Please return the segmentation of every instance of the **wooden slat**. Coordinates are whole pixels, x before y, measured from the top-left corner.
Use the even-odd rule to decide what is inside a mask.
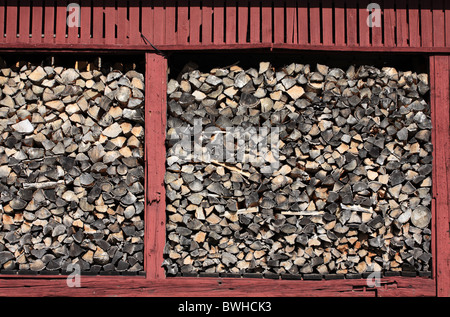
[[[432,14],[431,7],[429,2],[424,3],[418,2],[421,6],[420,17],[421,15],[421,33],[422,47],[432,47],[433,43],[433,19]]]
[[[367,23],[367,19],[369,16],[369,12],[367,11],[367,7],[370,2],[371,4],[371,1],[367,0],[363,0],[358,2],[359,4],[358,15],[359,13],[359,42],[360,46],[369,46],[371,45],[370,34],[370,30],[376,27],[373,26],[371,29]]]
[[[146,172],[147,185],[146,192],[145,227],[145,239],[144,243],[145,247],[145,253],[144,266],[147,273],[146,277],[149,279],[162,279],[165,275],[164,268],[161,267],[161,262],[165,241],[165,190],[164,185],[165,161],[166,102],[167,68],[167,60],[160,55],[151,53],[146,53],[146,76],[145,89],[148,94],[145,99],[145,142]]]
[[[38,43],[42,42],[43,22],[43,15],[44,11],[43,6],[43,1],[41,0],[34,0],[33,2],[32,15],[32,20],[33,22],[31,32],[32,33],[31,40],[32,43]]]
[[[67,39],[68,43],[73,44],[78,43],[79,39],[78,37],[79,31],[79,27],[75,26],[69,26],[68,29],[68,35]],[[71,9],[72,11],[66,13],[70,14],[72,13],[73,15],[79,13],[81,9],[77,8],[75,9]],[[79,4],[80,1],[79,0],[73,1],[73,0],[69,3]],[[78,23],[81,23],[81,17],[79,16],[75,18],[78,19]],[[67,19],[66,22],[67,24]]]
[[[260,27],[261,29],[260,13],[261,9],[260,7],[261,1],[259,0],[250,0],[250,43],[260,43],[261,37],[260,39],[261,32]]]
[[[301,0],[299,1],[298,2],[298,8],[297,12],[298,20],[297,18],[298,26],[298,43],[302,45],[305,45],[309,43],[309,31],[308,8],[307,1],[305,0]]]
[[[262,0],[262,13],[261,28],[262,42],[265,43],[272,43],[273,41],[272,34],[273,30],[272,19],[272,1],[268,0]]]
[[[332,0],[323,0],[322,3],[322,30],[323,44],[326,45],[333,45],[333,31],[334,26],[333,23],[333,19]]]
[[[189,22],[188,15],[189,9],[186,1],[178,1],[178,19],[177,42],[179,44],[188,44],[189,28]],[[155,23],[155,42],[160,44],[160,41],[157,41],[156,38],[158,34],[163,32],[162,28],[165,22],[159,19],[159,23]],[[155,4],[155,22],[158,15],[162,14],[162,6],[163,4],[161,0],[159,0],[155,3],[158,3],[158,5]],[[156,31],[160,29],[160,31]]]
[[[30,0],[23,0],[20,2],[19,23],[19,35],[18,42],[26,43],[30,41],[30,25],[31,15]]]
[[[142,14],[141,12],[142,20],[142,25],[141,27],[142,33],[149,41],[153,42],[154,40],[154,11],[152,1],[143,1],[142,4]]]
[[[116,16],[115,1],[113,0],[104,0],[105,9],[105,26],[104,24],[105,32],[105,44],[114,44],[116,41]]]
[[[358,291],[354,289],[364,289],[367,285],[367,278],[313,281],[306,280],[298,281],[265,279],[241,278],[178,277],[163,279],[148,279],[140,277],[116,276],[82,276],[81,280],[81,287],[68,287],[66,278],[53,279],[44,277],[11,278],[11,276],[0,279],[0,296],[7,297],[17,296],[28,297],[48,297],[53,296],[92,297],[180,297],[176,302],[185,303],[185,297],[199,297],[198,301],[206,297],[219,297],[224,298],[235,297],[343,297],[398,296],[415,298],[422,296],[436,297],[436,282],[431,278],[398,276],[392,277],[382,277],[380,281],[381,287],[364,291]],[[164,299],[155,298],[155,302],[164,302]],[[268,298],[265,303],[273,303],[272,299]],[[279,305],[271,305],[272,310]],[[171,306],[171,310],[179,307]]]
[[[0,0],[0,17],[4,17],[5,13],[5,0]],[[4,23],[0,23],[0,42],[3,42],[4,40],[4,36],[5,32]],[[3,19],[2,21],[4,22]]]
[[[128,37],[129,33],[130,25],[129,21],[127,17],[127,0],[118,0],[117,5],[117,43],[122,44],[128,44]]]
[[[237,11],[238,17],[238,43],[247,43],[247,35],[249,28],[248,14],[249,12],[249,4],[247,0],[243,1],[238,1],[238,13]]]
[[[212,25],[213,11],[212,7],[213,5],[213,1],[211,0],[203,0],[202,17],[202,44],[208,45],[208,44],[212,43],[212,33],[213,23]]]
[[[309,11],[310,19],[309,21],[310,25],[309,30],[310,28],[310,43],[313,45],[319,45],[321,42],[321,32],[322,30],[320,18],[320,10],[319,3],[316,1],[310,1],[310,6]]]
[[[200,42],[200,34],[201,18],[202,16],[200,6],[200,0],[191,0],[190,3],[189,36],[189,42],[192,44],[199,44]],[[167,22],[166,25],[168,24]]]
[[[92,25],[93,23],[92,32],[92,43],[104,43],[103,29],[104,11],[104,4],[103,0],[97,0],[99,1],[94,1],[93,5],[93,14]]]
[[[408,1],[408,5],[409,11],[408,9],[409,29],[409,34],[410,46],[413,47],[420,47],[421,43],[420,35],[419,18],[419,0],[410,0]]]
[[[17,38],[17,18],[18,13],[17,6],[13,3],[10,1],[7,2],[6,11],[6,38],[7,42],[15,42]]]
[[[445,24],[444,5],[443,0],[432,0],[433,26],[433,47],[445,47]]]
[[[57,4],[56,11],[56,18],[55,35],[55,39],[56,43],[64,43],[66,42],[67,12],[67,2],[63,0],[64,1],[59,1],[55,2]]]
[[[346,34],[345,15],[344,0],[336,0],[334,1],[335,5],[335,23],[334,28],[335,44],[338,46],[342,46],[346,45]]]
[[[224,6],[225,2],[224,0],[213,0],[214,2],[214,12],[213,10],[214,18],[214,30],[213,39],[215,44],[219,44],[224,43],[224,18],[225,10]]]
[[[141,43],[142,40],[140,36],[140,32],[139,27],[140,29],[139,20],[139,10],[140,12],[139,4],[139,0],[130,0],[129,19],[130,27],[129,40],[130,44],[137,44]]]
[[[298,35],[297,30],[297,22],[296,1],[294,0],[287,0],[286,3],[286,43],[292,44],[296,44],[297,42]]]
[[[176,0],[166,0],[165,18],[166,22],[165,29],[165,44],[172,45],[177,43],[177,35],[175,31],[176,19]]]
[[[397,41],[397,46],[403,47],[409,45],[409,33],[407,20],[406,1],[407,0],[396,0],[397,7],[396,10],[396,22],[397,20],[396,27],[397,25],[396,29],[397,35],[396,33]]]
[[[274,12],[273,10],[274,18],[273,32],[274,34],[274,43],[284,43],[285,29],[284,27],[285,23],[284,8],[284,1],[275,1],[274,4]]]
[[[54,43],[55,39],[54,38],[54,19],[55,15],[54,4],[54,0],[46,0],[45,3],[46,4],[44,10],[45,17],[46,17],[43,22],[44,24],[44,37],[40,40],[46,43]]]
[[[358,12],[356,6],[356,0],[347,0],[346,17],[347,21],[346,25],[347,31],[347,45],[352,46],[357,46],[358,42],[358,38],[357,33],[358,30],[357,17]]]
[[[396,37],[395,32],[396,18],[395,11],[392,5],[391,6],[392,2],[388,0],[384,0],[384,46],[387,48],[391,48],[396,46],[395,35]]]
[[[449,1],[445,1],[444,4],[445,26],[445,39],[446,47],[450,47],[450,3]]]
[[[432,134],[433,150],[433,195],[436,202],[434,226],[436,231],[435,245],[436,247],[436,262],[437,296],[450,296],[450,248],[449,223],[450,219],[449,196],[449,178],[450,172],[448,162],[450,156],[448,150],[450,143],[449,132],[450,121],[449,117],[450,111],[450,62],[448,56],[431,56],[430,63],[431,103],[434,129]]]
[[[91,27],[92,23],[91,10],[91,1],[89,0],[81,0],[81,15],[80,24],[81,22],[80,29],[80,43],[91,43]]]
[[[225,35],[226,43],[229,44],[236,43],[237,26],[236,21],[237,14],[236,5],[236,0],[226,0],[225,17],[226,21],[225,22],[226,25],[225,30],[226,34]]]
[[[379,18],[379,26],[377,26],[370,28],[370,31],[372,35],[372,46],[377,46],[379,47],[383,45],[383,34],[382,15],[382,9],[383,9],[380,5]],[[374,11],[371,13],[373,14],[376,12]],[[367,13],[369,14],[368,10]]]

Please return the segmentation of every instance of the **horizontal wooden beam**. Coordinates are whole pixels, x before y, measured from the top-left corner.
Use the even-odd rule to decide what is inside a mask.
[[[256,44],[222,44],[200,45],[160,45],[155,47],[160,51],[164,52],[187,51],[198,51],[249,50],[263,49],[274,50],[300,50],[321,51],[376,52],[420,53],[445,54],[450,54],[450,47],[387,47],[379,46],[373,47],[351,46],[325,45],[280,44],[266,43],[260,43]],[[149,45],[131,45],[115,44],[106,46],[102,44],[34,44],[17,43],[9,45],[0,45],[0,51],[7,52],[17,52],[18,49],[22,52],[86,52],[101,51],[105,53],[115,54],[120,51],[125,51],[129,53],[155,52],[155,49]]]
[[[367,286],[367,279],[350,279],[311,281],[300,280],[281,280],[246,278],[197,278],[179,277],[153,280],[134,277],[96,277],[80,276],[80,287],[68,287],[66,279],[34,279],[30,278],[12,279],[0,278],[0,296],[23,296],[27,297],[68,296],[116,296],[139,297],[261,297],[289,297],[293,296],[297,297],[360,296],[410,296],[414,297],[421,296],[431,297],[436,296],[435,281],[429,278],[417,277],[384,277],[380,279],[380,287],[372,288]]]

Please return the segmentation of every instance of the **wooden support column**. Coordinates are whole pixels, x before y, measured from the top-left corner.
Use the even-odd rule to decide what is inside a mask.
[[[146,53],[145,114],[145,157],[146,183],[145,238],[144,244],[146,257],[144,263],[147,279],[158,279],[165,278],[164,270],[161,266],[163,259],[162,254],[165,242],[165,190],[164,186],[165,160],[166,103],[167,69],[167,59],[163,56],[153,53]]]
[[[450,73],[450,56],[444,55],[440,56],[430,56],[431,107],[433,124],[432,140],[433,144],[433,228],[435,232],[433,236],[434,261],[435,267],[433,271],[437,286],[437,296],[450,296],[450,228],[449,224],[450,220],[450,200],[449,189],[450,167],[450,154],[449,150],[450,144],[450,118],[450,83],[449,79]]]

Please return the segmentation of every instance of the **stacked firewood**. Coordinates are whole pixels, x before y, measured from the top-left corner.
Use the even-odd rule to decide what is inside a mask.
[[[290,275],[367,274],[371,272],[391,272],[395,274],[429,272],[431,267],[431,191],[432,153],[430,108],[425,99],[429,89],[428,74],[397,70],[393,67],[351,66],[346,69],[335,68],[320,64],[315,65],[292,63],[276,70],[269,62],[261,62],[258,67],[243,69],[237,65],[212,69],[208,74],[194,69],[168,81],[167,171],[165,179],[167,202],[167,239],[163,264],[168,275],[187,274],[233,274],[250,273]],[[226,134],[229,128],[246,127],[275,127],[279,130],[278,158],[266,153],[265,161],[279,163],[278,168],[270,170],[258,160],[230,161],[215,159],[205,160],[188,153],[184,157],[177,146],[182,135],[193,130],[196,123],[200,121],[202,132],[213,126],[222,132],[202,136],[203,151],[221,134]],[[235,140],[233,144],[225,143],[223,153],[238,151],[241,143]]]
[[[144,96],[144,76],[135,70],[103,69],[80,69],[57,66],[37,66],[23,61],[9,67],[3,67],[0,71],[0,269],[5,271],[34,272],[43,271],[64,272],[70,263],[78,263],[81,270],[97,273],[106,272],[138,272],[143,270],[144,198],[143,146],[144,138],[143,104]]]

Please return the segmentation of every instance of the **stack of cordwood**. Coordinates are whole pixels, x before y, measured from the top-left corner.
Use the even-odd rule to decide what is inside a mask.
[[[261,62],[256,67],[244,69],[237,65],[211,69],[207,74],[197,69],[185,72],[177,79],[170,79],[168,85],[167,169],[165,179],[167,209],[167,238],[163,262],[167,275],[208,275],[235,276],[256,274],[270,276],[363,276],[374,272],[396,275],[428,275],[431,270],[431,215],[432,155],[430,107],[426,100],[429,89],[428,75],[411,71],[400,71],[393,67],[349,66],[346,70],[325,65],[292,63],[278,69],[268,62]],[[225,133],[228,128],[247,127],[278,127],[279,167],[272,171],[259,160],[237,161],[230,163],[225,160],[197,160],[193,157],[180,158],[174,147],[181,127],[192,130],[199,119],[204,131],[213,126]],[[239,144],[236,139],[233,144],[225,144],[223,153],[237,152]],[[203,138],[204,145],[218,137],[218,133]],[[259,155],[246,149],[248,157]],[[274,161],[269,151],[265,161]]]
[[[78,264],[81,271],[99,274],[109,272],[137,274],[143,271],[144,201],[144,175],[143,164],[144,122],[143,118],[144,76],[137,71],[110,67],[81,69],[58,66],[40,66],[25,62],[19,62],[12,65],[2,65],[0,71],[0,266],[1,272],[45,272],[64,273],[70,263]]]

